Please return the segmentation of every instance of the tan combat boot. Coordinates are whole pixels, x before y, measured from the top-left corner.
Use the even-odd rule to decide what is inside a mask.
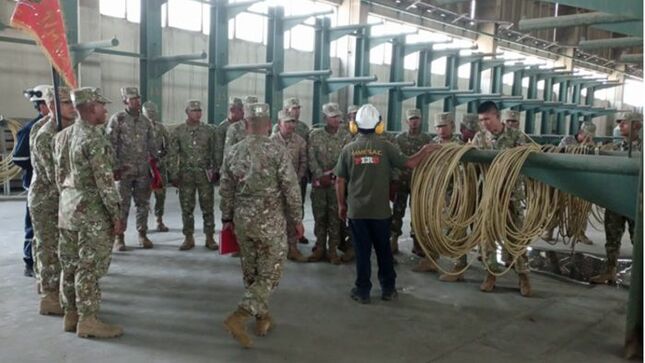
[[[159,216],[156,218],[157,224],[157,231],[160,232],[168,232],[169,230],[169,228],[164,224],[161,216]]]
[[[438,270],[435,264],[428,258],[424,258],[420,260],[419,260],[418,264],[411,270],[414,272],[437,272]]]
[[[179,248],[180,251],[184,251],[189,250],[195,247],[195,243],[194,238],[192,235],[187,235]]]
[[[325,256],[325,250],[324,248],[320,246],[316,246],[312,255],[308,257],[308,262],[318,262],[323,260]]]
[[[60,304],[59,295],[57,292],[49,292],[51,293],[46,293],[41,297],[40,304],[40,315],[52,315],[63,316],[64,312]]]
[[[113,248],[114,251],[119,251],[121,252],[126,251],[126,248],[124,240],[124,234],[120,234],[116,236]]]
[[[213,235],[208,235],[206,236],[205,247],[207,248],[214,251],[217,251],[219,248],[218,244],[215,241]]]
[[[448,274],[444,273],[440,275],[439,280],[443,282],[459,282],[464,281],[464,274],[465,273],[461,272],[465,266],[462,266],[455,264],[450,274]]]
[[[76,310],[71,310],[66,312],[65,311],[64,320],[64,331],[67,332],[76,332],[79,318],[78,314]]]
[[[95,316],[88,317],[82,317],[79,321],[77,327],[77,335],[82,338],[87,338],[91,337],[96,338],[113,338],[121,336],[123,333],[123,329],[119,326],[115,325],[107,324],[101,321]]]
[[[145,249],[149,249],[153,248],[153,244],[152,241],[147,238],[147,235],[145,231],[140,231],[139,234],[138,241],[140,246]]]
[[[398,240],[398,236],[394,235],[392,235],[390,239],[390,243],[392,254],[398,254],[399,252]]]
[[[487,275],[484,281],[480,286],[480,290],[483,292],[492,292],[495,286],[496,280],[496,276],[490,273],[487,273]]]
[[[307,262],[307,258],[301,254],[297,247],[293,245],[289,247],[289,250],[287,256],[288,259],[295,262]]]
[[[529,297],[532,295],[532,291],[528,275],[527,273],[520,273],[518,274],[519,280],[520,294],[525,297]]]
[[[341,258],[342,262],[348,263],[349,262],[353,261],[355,258],[355,251],[353,247],[349,247],[346,251]]]
[[[224,321],[224,325],[227,331],[245,348],[250,348],[252,345],[252,340],[248,335],[246,329],[246,321],[252,316],[247,312],[239,307],[234,313],[233,313]]]
[[[327,257],[330,263],[334,265],[338,265],[342,264],[341,258],[338,255],[337,251],[335,247],[331,247],[328,252]]]
[[[266,314],[256,317],[256,322],[255,331],[256,335],[261,336],[266,336],[269,331],[273,328],[273,321],[271,317],[267,312]]]
[[[600,274],[593,277],[591,277],[589,281],[594,284],[613,284],[616,282],[616,278],[617,270],[615,266],[607,266],[607,267],[604,272]]]

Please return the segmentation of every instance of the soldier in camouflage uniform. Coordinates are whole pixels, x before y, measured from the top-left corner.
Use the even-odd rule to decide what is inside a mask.
[[[358,106],[352,105],[350,105],[347,109],[347,113],[345,119],[341,121],[340,125],[340,129],[344,131],[350,132],[350,131],[349,127],[350,123],[355,121],[357,110],[358,112]]]
[[[398,245],[398,239],[402,232],[402,224],[411,191],[411,182],[412,170],[407,169],[399,171],[397,175],[398,181],[395,188],[396,192],[393,205],[393,213],[391,227],[391,237],[390,241],[392,252],[395,254],[399,252]],[[395,139],[395,143],[403,154],[407,156],[411,156],[420,150],[423,145],[430,143],[431,139],[430,135],[422,132],[422,121],[420,109],[408,109],[406,112],[406,123],[409,129],[398,134]],[[413,252],[418,253],[422,253],[413,236],[414,244]]]
[[[252,317],[256,318],[256,334],[262,336],[267,334],[273,323],[268,310],[268,298],[277,286],[282,273],[283,264],[287,251],[287,229],[289,225],[296,230],[296,239],[303,235],[301,203],[297,176],[294,169],[292,160],[287,149],[266,137],[271,127],[269,108],[267,104],[252,104],[245,107],[245,122],[248,132],[247,137],[231,149],[225,156],[220,184],[220,188],[223,229],[234,228],[240,248],[243,277],[246,291],[236,311],[223,322],[226,328],[241,345],[247,348],[251,346],[252,342],[246,331],[245,321]]]
[[[340,242],[341,222],[338,217],[337,202],[334,186],[334,168],[343,147],[351,141],[348,133],[339,132],[341,113],[337,104],[333,103],[324,104],[322,110],[326,124],[324,128],[314,129],[310,134],[308,145],[308,160],[309,168],[312,174],[312,182],[311,201],[315,224],[314,231],[316,238],[316,245],[313,254],[309,257],[309,262],[318,262],[327,257],[331,263],[338,265],[342,262],[337,252],[337,248]]]
[[[246,135],[245,123],[241,122],[236,122],[229,126],[226,132],[224,147],[224,158],[228,152],[234,145],[243,140]],[[258,98],[255,96],[246,96],[243,100],[243,104],[245,105],[258,103]]]
[[[306,177],[307,169],[307,142],[295,132],[296,126],[296,119],[284,110],[279,111],[279,112],[279,128],[277,133],[273,133],[271,139],[277,143],[285,147],[289,152],[294,169],[299,180]],[[295,235],[295,226],[287,225],[287,232],[289,249],[287,259],[298,262],[306,262],[307,260],[298,249],[298,241]]]
[[[242,120],[244,116],[243,103],[242,99],[235,97],[230,99],[229,106],[228,117],[215,127],[215,166],[217,175],[216,179],[219,180],[219,170],[223,162],[225,145],[227,132],[230,127],[238,123]]]
[[[34,232],[34,252],[35,261],[38,265],[36,269],[41,291],[40,314],[64,315],[59,301],[60,265],[58,254],[59,231],[57,222],[58,212],[59,193],[56,184],[53,153],[53,139],[58,131],[55,117],[51,113],[42,119],[48,121],[39,129],[34,138],[34,129],[30,135],[32,142],[30,148],[33,171],[32,181],[28,194],[28,204],[30,209]],[[61,123],[64,129],[73,123],[76,117],[76,112],[71,101],[69,87],[59,87],[59,95]],[[49,89],[45,94],[45,98],[50,110],[55,110],[53,89]]]
[[[153,243],[147,238],[147,223],[151,190],[151,181],[149,159],[157,154],[153,123],[141,114],[141,100],[138,89],[134,87],[126,87],[121,89],[122,101],[126,106],[125,110],[116,113],[109,120],[106,131],[113,149],[115,158],[115,180],[117,180],[117,187],[121,196],[122,218],[127,227],[127,221],[129,213],[131,199],[134,199],[136,210],[136,225],[139,245],[145,249],[153,248]],[[124,234],[116,236],[114,247],[115,251],[126,251]]]
[[[502,112],[502,122],[505,123],[506,127],[512,128],[515,129],[519,129],[520,125],[520,112],[513,110],[505,110],[503,111]]]
[[[304,122],[299,119],[301,110],[301,106],[298,98],[288,98],[284,103],[283,110],[289,114],[295,121],[295,133],[306,141],[307,141],[310,130],[309,126]],[[272,134],[275,134],[279,132],[279,125],[277,122],[272,129]]]
[[[212,183],[215,170],[215,137],[214,130],[209,126],[201,122],[202,113],[201,102],[197,100],[188,100],[185,110],[187,115],[186,122],[173,129],[170,137],[169,168],[171,183],[179,189],[179,197],[182,214],[184,240],[179,249],[183,251],[192,249],[195,245],[194,234],[194,223],[195,195],[197,193],[203,217],[203,225],[205,237],[205,245],[208,249],[217,250],[218,246],[214,239],[215,226],[214,221],[214,188]]]
[[[509,127],[500,121],[500,114],[496,104],[491,101],[486,101],[479,106],[478,110],[479,118],[485,129],[477,133],[471,143],[480,149],[489,150],[502,150],[526,144],[529,142],[528,137],[518,129]],[[514,269],[518,273],[520,290],[521,296],[529,297],[532,293],[528,275],[529,272],[527,255],[525,253],[517,259],[514,265]],[[521,225],[522,216],[520,199],[518,190],[512,198],[509,206],[511,217],[515,225]],[[497,266],[496,253],[496,245],[494,242],[485,246],[484,255],[486,256],[487,264],[493,268]],[[487,272],[487,277],[480,287],[480,291],[490,292],[495,288],[496,276]],[[504,260],[509,259],[505,250],[503,250]]]
[[[467,143],[471,141],[474,137],[476,133],[480,131],[479,119],[478,114],[464,114],[464,115],[460,124],[460,128],[461,138],[462,143]]]
[[[156,104],[151,101],[146,101],[142,107],[143,115],[153,123],[153,127],[156,143],[156,156],[158,169],[162,179],[162,187],[154,191],[155,200],[154,211],[156,219],[158,232],[168,232],[168,228],[163,222],[163,218],[166,193],[166,186],[168,182],[167,168],[166,164],[167,162],[166,157],[168,153],[170,138],[168,131],[160,120],[158,108]]]
[[[607,257],[607,262],[604,272],[591,278],[590,282],[598,284],[612,283],[616,282],[617,262],[620,253],[621,241],[623,235],[625,231],[625,224],[627,223],[631,241],[634,243],[634,235],[635,221],[605,208],[604,223],[606,238],[605,246]],[[616,148],[616,150],[623,151],[628,151],[631,143],[632,151],[642,151],[642,141],[640,136],[643,120],[643,114],[634,112],[620,113],[616,118],[619,122],[620,130],[623,141]]]
[[[65,312],[64,321],[64,331],[76,332],[79,337],[110,338],[122,335],[123,331],[121,327],[104,323],[97,318],[102,293],[98,283],[100,278],[107,273],[111,259],[111,246],[115,234],[123,233],[125,227],[122,218],[120,203],[121,198],[116,188],[113,176],[113,158],[111,145],[101,127],[105,123],[107,115],[105,104],[111,101],[101,95],[100,89],[85,87],[72,91],[72,100],[80,116],[72,126],[57,134],[54,143],[54,155],[57,181],[60,193],[58,226],[61,233],[59,247],[59,255],[62,269],[61,280],[62,303]]]
[[[435,114],[434,126],[437,135],[431,141],[431,143],[436,144],[445,144],[452,143],[463,144],[459,136],[458,136],[453,133],[454,127],[454,117],[453,113],[447,112]],[[437,272],[437,269],[433,262],[428,258],[422,258],[417,265],[411,270],[415,272]],[[432,259],[436,261],[440,258],[438,254],[432,254]],[[465,262],[465,255],[463,258]],[[458,261],[461,263],[462,259]],[[443,275],[439,278],[443,277]]]
[[[582,144],[593,146],[594,145],[593,138],[596,132],[596,126],[590,122],[583,122],[578,132],[575,136],[569,135],[562,138],[558,146],[560,148],[565,148],[569,146],[581,145]],[[541,237],[544,241],[554,241],[553,234],[555,229],[559,223],[559,218],[553,218],[550,226]],[[590,245],[594,243],[584,234],[577,242]]]

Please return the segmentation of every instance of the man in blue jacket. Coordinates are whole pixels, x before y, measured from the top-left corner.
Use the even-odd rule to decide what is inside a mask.
[[[30,185],[33,171],[30,156],[30,148],[29,144],[31,129],[37,122],[49,113],[45,100],[45,91],[52,86],[44,85],[38,85],[32,89],[25,91],[25,95],[34,106],[38,113],[37,117],[26,124],[18,131],[17,138],[13,153],[13,163],[23,169],[22,182],[24,190],[28,190]],[[23,259],[25,263],[24,275],[30,277],[34,277],[33,265],[32,248],[33,230],[29,210],[27,206],[25,218],[25,238],[23,248]]]

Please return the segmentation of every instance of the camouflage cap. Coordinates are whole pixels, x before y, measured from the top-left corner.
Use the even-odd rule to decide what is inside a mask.
[[[300,103],[298,98],[293,97],[291,98],[286,99],[283,105],[283,108],[289,111],[290,110],[293,108],[300,107]]]
[[[236,107],[243,108],[244,103],[241,98],[235,97],[233,97],[229,99],[229,107]]]
[[[262,118],[266,118],[270,117],[270,108],[268,104],[260,103],[253,103],[245,105],[244,115],[247,120]]]
[[[71,101],[71,92],[70,88],[63,86],[62,86],[58,88],[58,92],[59,100],[60,102]],[[44,99],[48,102],[52,102],[54,99],[54,88],[52,87],[53,88],[48,88],[45,90]]]
[[[75,106],[78,106],[86,103],[90,103],[94,102],[106,104],[112,102],[111,100],[102,95],[102,92],[100,88],[90,87],[82,87],[72,91],[71,95],[71,99]]]
[[[406,113],[406,120],[409,120],[413,118],[421,118],[421,111],[418,109],[407,109],[405,115]]]
[[[502,115],[501,120],[504,122],[511,120],[518,121],[519,123],[520,117],[520,113],[519,111],[511,110],[504,110],[502,113]]]
[[[322,112],[325,116],[329,117],[342,116],[342,113],[338,104],[336,103],[328,103],[322,106]]]
[[[639,122],[643,123],[643,116],[641,113],[635,112],[622,112],[618,114],[617,113],[616,120],[617,122],[622,121],[626,121]]]
[[[137,87],[124,87],[120,89],[121,93],[122,98],[135,98],[140,97],[139,91]]]
[[[186,112],[200,110],[202,109],[201,105],[201,101],[197,100],[188,100],[186,103]]]
[[[478,114],[468,113],[470,114],[464,114],[462,119],[461,126],[469,130],[474,131],[478,131],[480,130],[479,119]]]
[[[286,110],[280,110],[278,114],[278,118],[280,122],[296,121],[295,120],[295,119],[290,113],[285,111]]]
[[[595,136],[596,132],[596,125],[590,122],[583,122],[580,127],[579,131],[587,135],[591,136]]]
[[[142,108],[143,115],[149,118],[156,119],[158,115],[158,108],[156,104],[151,101],[147,101],[143,103]]]
[[[444,113],[435,114],[434,122],[434,126],[437,127],[451,125],[455,124],[454,123],[454,116],[452,113],[448,112],[444,112]]]
[[[243,98],[243,104],[246,105],[254,104],[258,103],[258,96],[248,95]]]
[[[347,110],[347,112],[348,114],[353,113],[357,113],[359,108],[359,107],[355,105],[350,105]]]

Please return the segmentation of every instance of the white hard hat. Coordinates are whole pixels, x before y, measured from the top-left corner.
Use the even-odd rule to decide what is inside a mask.
[[[53,88],[52,86],[48,85],[38,85],[31,89],[26,91],[25,93],[29,99],[30,102],[42,101],[46,101],[46,100],[45,96],[48,90],[49,89]]]
[[[378,123],[380,119],[380,114],[378,110],[374,106],[370,104],[366,104],[359,108],[356,115],[356,122],[359,128],[368,130],[370,129],[374,129]]]

